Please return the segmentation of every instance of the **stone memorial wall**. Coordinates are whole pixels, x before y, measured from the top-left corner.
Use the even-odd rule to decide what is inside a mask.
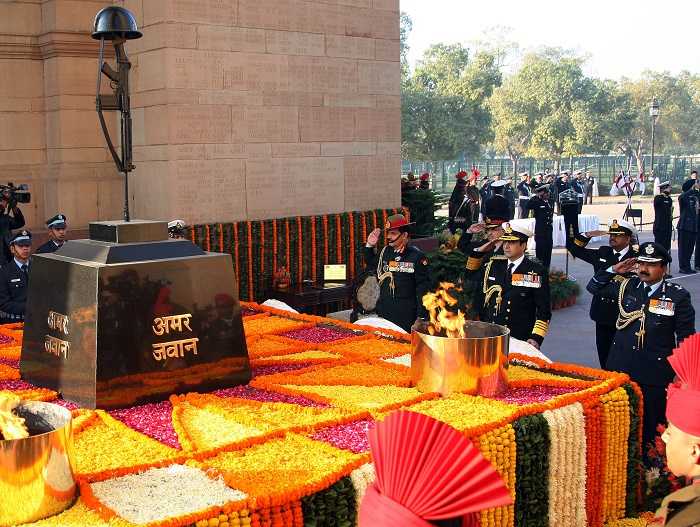
[[[131,180],[132,216],[150,219],[183,218],[189,222],[231,221],[395,207],[400,203],[400,90],[399,0],[124,0],[120,3],[134,13],[145,37],[126,43],[133,66],[131,80],[135,170]],[[44,219],[58,210],[67,213],[74,228],[86,225],[88,221],[121,217],[122,182],[105,147],[94,109],[98,44],[88,36],[95,13],[110,2],[91,0],[6,0],[0,3],[0,182],[30,183],[33,196],[31,205],[24,208],[30,227],[40,227]],[[119,136],[115,114],[109,116],[114,138]]]

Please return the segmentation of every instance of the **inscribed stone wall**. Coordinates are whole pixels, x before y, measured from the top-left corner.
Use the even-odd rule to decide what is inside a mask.
[[[96,121],[94,108],[97,47],[88,34],[95,12],[111,2],[88,0],[7,0],[0,3],[0,182],[29,183],[32,194],[32,204],[21,206],[30,228],[42,227],[45,219],[60,210],[67,214],[73,226],[86,225],[88,221],[118,216],[120,209],[120,178],[113,168]]]
[[[188,222],[225,221],[326,213],[399,205],[400,131],[399,0],[121,0],[136,15],[145,37],[126,43],[133,64],[132,89],[135,170],[131,184],[132,216],[153,219],[185,218]],[[88,221],[121,217],[122,182],[105,147],[94,109],[97,45],[89,36],[95,13],[110,2],[98,0],[4,0],[0,6],[0,181],[28,182],[32,188],[32,205],[24,207],[30,228],[42,225],[45,218],[60,210],[68,215],[73,227],[85,226]],[[115,138],[119,136],[114,113],[108,117]]]

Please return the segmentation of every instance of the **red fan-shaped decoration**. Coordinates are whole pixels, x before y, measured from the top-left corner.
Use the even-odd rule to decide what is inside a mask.
[[[414,412],[400,411],[391,414],[370,432],[370,443],[377,477],[374,485],[369,489],[360,509],[360,527],[386,527],[399,526],[424,527],[430,525],[426,520],[438,520],[462,517],[484,509],[512,504],[512,499],[503,479],[467,438],[448,425],[428,416]]]
[[[668,360],[681,381],[685,388],[693,390],[700,390],[700,334],[697,333],[686,338],[674,351]]]

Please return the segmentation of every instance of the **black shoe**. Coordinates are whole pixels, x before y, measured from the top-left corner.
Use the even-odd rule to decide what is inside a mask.
[[[697,272],[697,271],[690,269],[679,269],[679,273],[682,274],[696,274]]]

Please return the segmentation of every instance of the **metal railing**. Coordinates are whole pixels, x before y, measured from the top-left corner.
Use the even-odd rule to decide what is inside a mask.
[[[492,176],[499,172],[505,176],[511,176],[513,172],[512,162],[507,158],[481,158],[444,161],[428,161],[414,162],[407,160],[402,161],[402,173],[405,174],[411,171],[417,176],[424,172],[430,172],[433,176],[433,189],[442,193],[450,193],[454,185],[454,175],[461,170],[469,170],[474,166],[481,172],[482,176]],[[561,159],[561,169],[585,169],[595,177],[601,189],[609,188],[614,178],[620,170],[627,170],[628,159],[623,156],[581,156]],[[700,165],[700,154],[693,156],[654,156],[654,172],[662,180],[668,180],[677,185],[687,178],[692,170]],[[553,170],[557,163],[550,159],[523,158],[519,161],[518,172],[528,171],[531,175],[540,171]],[[650,167],[651,155],[644,157],[644,166]],[[636,161],[633,160],[631,170],[633,174],[637,171]],[[653,185],[650,180],[646,185]]]

